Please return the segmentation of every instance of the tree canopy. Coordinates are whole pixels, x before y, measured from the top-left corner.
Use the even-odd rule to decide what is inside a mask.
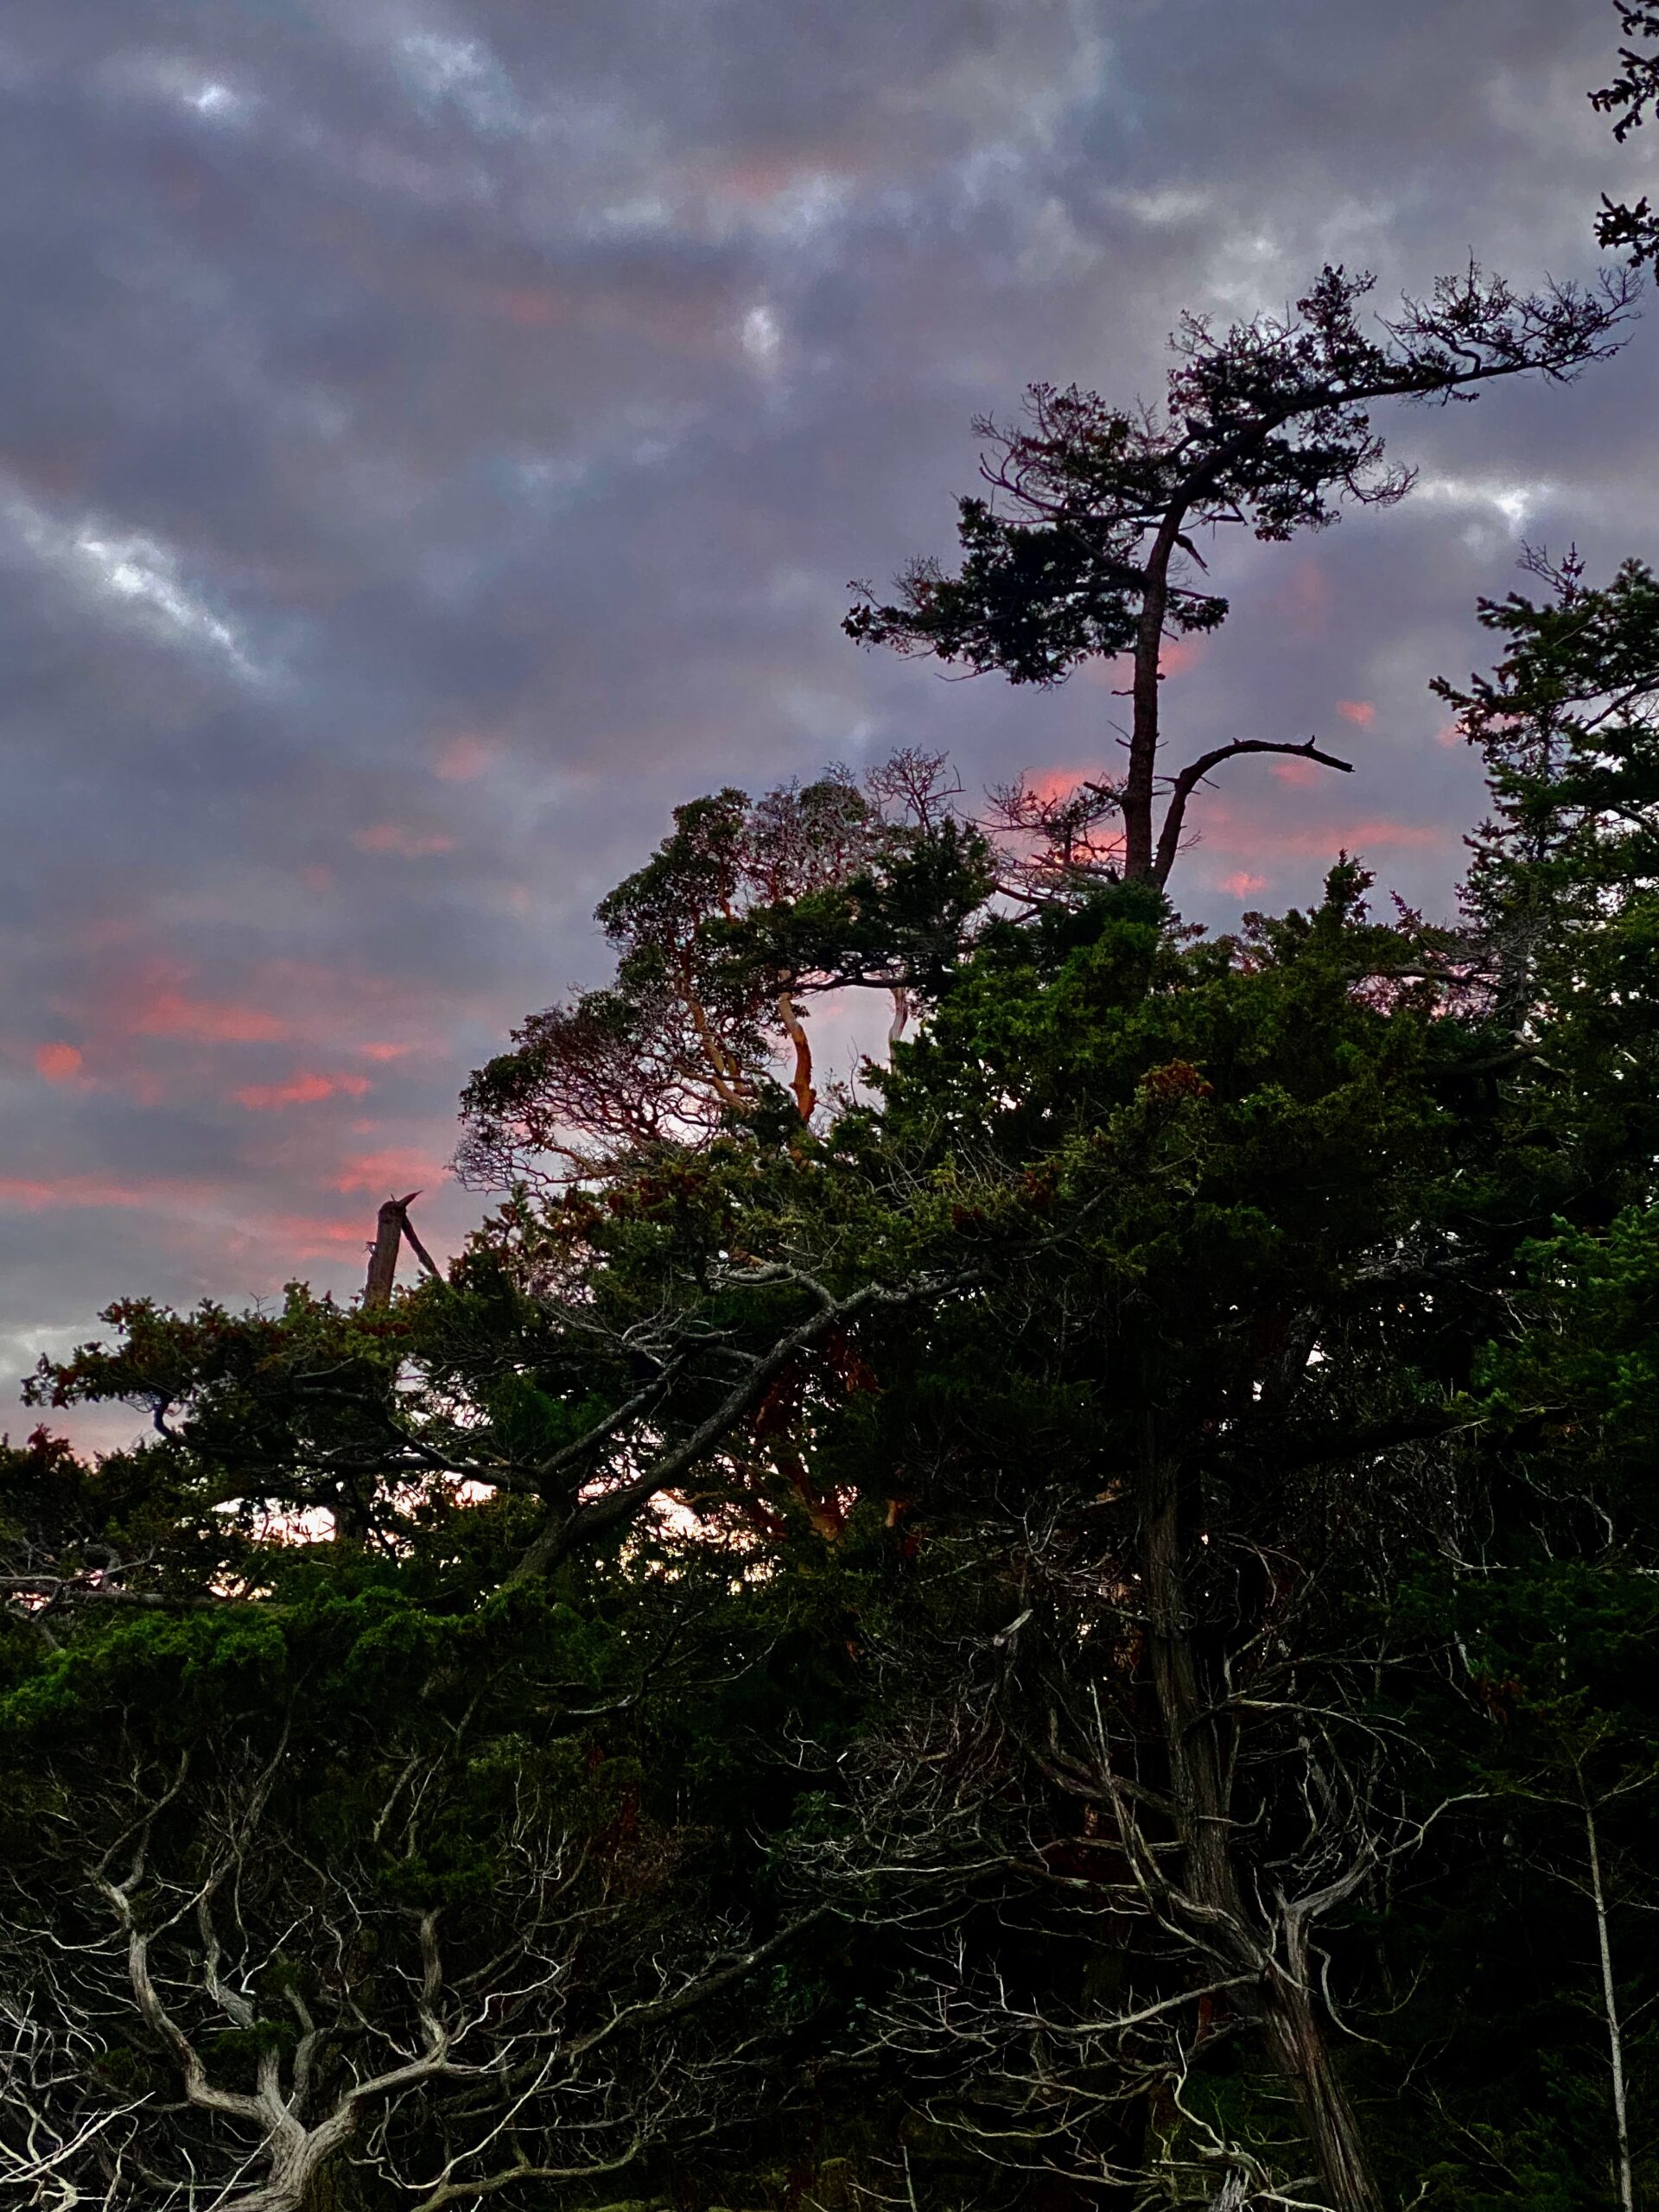
[[[1131,661],[1128,767],[1049,804],[1016,786],[977,814],[943,759],[906,750],[868,773],[690,799],[656,853],[600,905],[613,976],[531,1016],[464,1092],[459,1170],[495,1209],[448,1268],[346,1305],[294,1282],[274,1310],[113,1303],[102,1335],[32,1377],[44,1425],[0,1459],[0,2200],[62,2212],[442,2212],[446,2206],[1092,2212],[1198,2206],[1630,2212],[1659,2187],[1659,1946],[1649,1907],[1659,1795],[1659,584],[1647,567],[1529,556],[1526,589],[1481,605],[1497,666],[1438,687],[1485,766],[1490,801],[1453,918],[1377,912],[1363,856],[1336,853],[1317,901],[1211,938],[1169,899],[1188,797],[1224,759],[1308,744],[1241,738],[1160,771],[1160,645],[1222,621],[1192,532],[1233,520],[1272,542],[1401,495],[1368,410],[1533,372],[1560,381],[1612,346],[1630,284],[1521,296],[1472,271],[1368,334],[1365,280],[1329,269],[1285,319],[1184,329],[1162,410],[1038,386],[1025,429],[985,432],[994,497],[963,502],[961,573],[923,563],[848,620],[855,637],[1046,683],[1093,653]],[[815,1007],[875,992],[887,1046],[838,1084],[812,1054]],[[130,1406],[147,1426],[127,1450],[82,1459],[44,1423],[81,1404]],[[1652,88],[1631,54],[1602,105],[1637,125]]]
[[[1653,2177],[1652,1942],[1639,1909],[1659,1754],[1654,1708],[1653,1203],[1656,593],[1636,564],[1603,585],[1539,560],[1547,595],[1486,607],[1503,659],[1452,696],[1494,789],[1458,925],[1372,918],[1361,866],[1340,860],[1317,907],[1196,938],[1144,880],[999,899],[995,842],[913,820],[865,868],[876,887],[935,839],[977,872],[925,967],[901,918],[859,938],[856,974],[919,991],[925,1018],[833,1113],[691,1116],[541,1187],[521,1179],[448,1274],[362,1309],[294,1290],[272,1314],[114,1306],[109,1339],[40,1371],[41,1401],[142,1406],[152,1440],[86,1466],[41,1430],[3,1468],[7,1587],[9,2181],[42,2199],[299,2208],[327,2181],[340,2202],[770,2201],[778,2190],[1023,2203],[1033,2189],[1107,2202],[1462,2205],[1618,2201]],[[835,975],[821,870],[697,908],[698,960],[811,941],[791,977]],[[683,913],[667,867],[629,880],[607,914]],[[794,795],[683,810],[678,830],[787,817]],[[887,836],[868,798],[834,785],[862,838]]]
[[[1207,586],[1197,533],[1236,524],[1269,543],[1332,524],[1344,502],[1387,506],[1409,492],[1412,472],[1389,465],[1370,410],[1380,400],[1446,404],[1519,374],[1565,381],[1614,350],[1634,292],[1630,277],[1605,272],[1587,289],[1560,283],[1523,296],[1472,265],[1370,327],[1363,311],[1376,279],[1328,265],[1291,313],[1216,330],[1206,318],[1187,315],[1172,341],[1173,359],[1162,406],[1115,404],[1075,387],[1031,386],[1020,424],[976,423],[988,447],[980,472],[990,491],[958,502],[962,569],[953,576],[931,556],[911,562],[887,601],[866,587],[843,626],[855,639],[1005,675],[1014,684],[1054,684],[1088,657],[1128,658],[1132,715],[1123,772],[1087,781],[1070,802],[1082,823],[1114,824],[1106,848],[1126,878],[1169,881],[1193,790],[1217,766],[1244,753],[1300,752],[1337,769],[1348,766],[1309,741],[1234,736],[1166,773],[1160,769],[1160,661],[1166,639],[1220,628],[1229,604]],[[1008,800],[1015,819],[1044,817],[1026,790]]]

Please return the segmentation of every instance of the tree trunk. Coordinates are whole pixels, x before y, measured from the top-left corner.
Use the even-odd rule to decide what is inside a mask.
[[[1605,2018],[1608,2033],[1620,2202],[1624,2212],[1634,2212],[1633,2172],[1630,2144],[1622,2029],[1618,2011],[1609,1925],[1594,1809],[1580,1774],[1580,1780],[1593,1904],[1597,1923]]]
[[[1135,648],[1129,763],[1122,796],[1125,879],[1135,881],[1153,876],[1154,867],[1154,808],[1160,712],[1160,658],[1168,600],[1168,571],[1184,510],[1176,510],[1166,518],[1153,544],[1144,573],[1142,603]]]
[[[389,1302],[395,1282],[397,1260],[404,1227],[404,1211],[410,1199],[392,1197],[383,1203],[378,1211],[376,1238],[371,1252],[363,1298],[364,1309],[382,1307]]]
[[[1293,2089],[1333,2212],[1382,2212],[1355,2113],[1332,2063],[1328,2041],[1307,1980],[1305,1934],[1293,1940],[1291,1958],[1282,1965],[1273,1955],[1273,1936],[1245,1904],[1233,1855],[1230,1746],[1205,1688],[1187,1588],[1186,1565],[1192,1490],[1179,1465],[1158,1452],[1147,1425],[1141,1514],[1141,1564],[1148,1619],[1148,1654],[1167,1758],[1170,1796],[1182,1853],[1184,1892],[1206,1942],[1224,1946],[1242,1971],[1261,1976],[1254,1989],[1240,1993],[1240,2008],[1256,2027],[1268,2063]]]
[[[1381,2199],[1372,2177],[1354,2109],[1332,2065],[1329,2044],[1306,1983],[1275,1974],[1267,1993],[1259,2020],[1262,2037],[1271,2063],[1292,2084],[1333,2212],[1382,2212]]]

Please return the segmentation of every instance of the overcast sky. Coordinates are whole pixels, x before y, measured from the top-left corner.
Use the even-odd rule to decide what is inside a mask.
[[[65,1350],[116,1295],[267,1297],[289,1276],[351,1290],[379,1198],[420,1185],[426,1240],[453,1250],[480,1205],[444,1181],[458,1087],[518,1017],[601,972],[592,906],[658,840],[674,802],[729,781],[753,788],[912,742],[952,749],[971,788],[1014,770],[1090,771],[1114,760],[1110,677],[1041,695],[862,654],[838,633],[849,582],[951,544],[952,501],[974,473],[973,415],[1010,411],[1032,378],[1154,393],[1182,308],[1230,318],[1285,306],[1326,258],[1376,269],[1382,299],[1476,256],[1518,281],[1591,272],[1597,196],[1654,188],[1656,130],[1618,150],[1584,96],[1608,73],[1617,24],[1600,0],[11,0],[1,22],[0,640],[10,833],[5,874],[0,1395],[41,1350]],[[1176,742],[1318,734],[1356,760],[1351,779],[1242,765],[1207,798],[1178,895],[1209,923],[1306,897],[1344,842],[1412,899],[1445,910],[1478,792],[1426,684],[1480,658],[1475,598],[1509,588],[1522,539],[1578,543],[1599,574],[1628,552],[1659,558],[1659,327],[1647,323],[1619,360],[1567,389],[1519,389],[1382,424],[1421,480],[1409,503],[1286,548],[1220,547],[1234,617],[1170,678],[1165,715]]]

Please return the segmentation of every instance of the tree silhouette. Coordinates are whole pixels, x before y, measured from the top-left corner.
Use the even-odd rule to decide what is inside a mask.
[[[1647,37],[1655,42],[1646,52],[1629,44],[1619,50],[1620,73],[1608,84],[1589,95],[1598,111],[1615,116],[1614,137],[1621,144],[1643,124],[1650,111],[1659,111],[1659,7],[1651,0],[1615,0],[1623,30],[1628,38]],[[1597,225],[1598,241],[1605,248],[1625,252],[1633,266],[1659,261],[1659,214],[1645,194],[1635,203],[1616,202],[1605,194]]]
[[[1055,684],[1087,658],[1129,658],[1132,715],[1125,774],[1085,783],[1077,798],[1083,814],[1119,825],[1093,864],[1163,885],[1171,875],[1192,791],[1220,763],[1244,753],[1299,753],[1339,770],[1348,764],[1306,742],[1233,738],[1160,776],[1160,659],[1166,639],[1218,629],[1229,604],[1206,586],[1195,531],[1236,522],[1268,543],[1335,522],[1343,501],[1390,505],[1411,488],[1412,472],[1389,465],[1367,410],[1379,398],[1448,402],[1495,380],[1533,372],[1560,382],[1615,350],[1637,280],[1609,274],[1587,289],[1553,283],[1524,296],[1472,265],[1367,334],[1359,314],[1375,279],[1329,265],[1287,316],[1263,315],[1217,334],[1205,317],[1185,316],[1174,339],[1165,404],[1119,406],[1078,387],[1030,386],[1020,427],[975,423],[988,446],[980,470],[991,492],[959,501],[960,572],[949,575],[934,558],[915,559],[898,577],[895,599],[879,602],[867,586],[842,626],[855,640],[1006,675],[1014,683]],[[1016,816],[1027,796],[1017,788],[1006,800]]]

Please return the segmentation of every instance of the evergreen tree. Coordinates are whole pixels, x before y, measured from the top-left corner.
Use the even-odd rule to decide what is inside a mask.
[[[1591,93],[1592,103],[1599,111],[1614,116],[1614,137],[1621,144],[1642,127],[1659,100],[1659,10],[1651,0],[1613,0],[1625,38],[1651,41],[1643,47],[1630,43],[1618,50],[1619,72],[1608,85]],[[1659,260],[1659,215],[1645,195],[1633,203],[1605,197],[1596,227],[1600,245],[1624,253],[1633,267]]]
[[[1490,770],[1461,929],[1370,916],[1364,868],[1340,857],[1319,904],[1211,942],[1178,920],[1138,790],[975,825],[937,760],[683,806],[662,849],[600,909],[618,957],[613,984],[533,1018],[467,1090],[462,1158],[502,1203],[446,1275],[351,1308],[293,1286],[277,1313],[112,1306],[107,1335],[34,1378],[43,1407],[128,1402],[149,1437],[88,1466],[43,1429],[0,1461],[0,1765],[4,1770],[0,2184],[21,2202],[287,2212],[355,2203],[785,2203],[906,2196],[912,2205],[1633,2205],[1655,2182],[1654,1944],[1641,1910],[1656,1809],[1656,985],[1659,953],[1659,585],[1634,563],[1602,587],[1536,557],[1548,594],[1485,607],[1503,660],[1450,698]],[[1384,489],[1360,393],[1444,391],[1452,327],[1425,320],[1368,353],[1337,276],[1294,328],[1190,337],[1184,430],[1068,401],[1014,470],[1099,468],[1065,513],[984,525],[961,580],[929,579],[861,628],[1043,681],[1084,652],[1220,616],[1157,552],[1169,518],[1236,513],[1271,537],[1328,518],[1327,495]],[[1484,377],[1593,357],[1624,296],[1524,303],[1481,287],[1440,296]],[[890,995],[888,1063],[823,1096],[805,1033],[814,995],[847,988]],[[1115,857],[1092,839],[1109,804],[1126,824]],[[1163,839],[1208,756],[1173,785]]]
[[[1053,685],[1088,658],[1128,658],[1132,714],[1124,775],[1096,778],[1057,803],[1016,786],[1004,799],[1009,822],[1077,843],[1092,864],[1166,886],[1181,845],[1187,802],[1201,781],[1227,760],[1247,754],[1299,753],[1339,770],[1350,766],[1315,744],[1237,736],[1185,762],[1172,777],[1161,768],[1160,661],[1166,639],[1218,629],[1229,605],[1205,584],[1196,532],[1239,524],[1268,543],[1334,523],[1343,503],[1393,505],[1410,489],[1411,472],[1389,467],[1369,410],[1380,400],[1448,403],[1506,378],[1535,372],[1560,383],[1613,352],[1634,291],[1631,279],[1609,275],[1587,290],[1557,285],[1526,296],[1471,267],[1368,332],[1361,315],[1375,279],[1328,265],[1292,313],[1216,331],[1201,317],[1182,321],[1163,407],[1120,406],[1075,387],[1031,386],[1021,427],[975,424],[990,448],[980,469],[991,491],[958,502],[962,569],[952,576],[931,557],[912,562],[887,602],[866,588],[843,626],[855,639],[1005,675],[1014,684]]]

